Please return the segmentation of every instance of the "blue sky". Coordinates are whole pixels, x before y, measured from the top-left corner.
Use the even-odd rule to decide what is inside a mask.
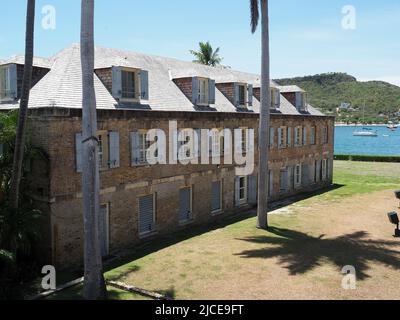
[[[271,73],[273,78],[306,75],[334,71],[348,72],[361,80],[379,79],[400,85],[400,1],[396,0],[288,0],[282,1],[270,0],[271,54]],[[192,58],[188,51],[196,48],[199,41],[208,40],[215,46],[221,47],[221,53],[224,58],[223,64],[239,70],[258,73],[260,69],[260,33],[251,34],[249,24],[249,0],[166,0],[150,1],[126,0],[96,0],[96,43],[105,46],[188,60]],[[49,56],[79,40],[80,16],[80,0],[36,0],[37,8],[35,54],[39,56]],[[2,18],[0,22],[0,58],[5,58],[14,54],[23,53],[24,47],[25,10],[26,0],[7,0],[6,4],[2,3]],[[44,5],[53,5],[56,10],[56,30],[44,30],[41,26],[42,15],[41,10]],[[342,28],[342,7],[351,4],[356,10],[356,30],[346,30]]]

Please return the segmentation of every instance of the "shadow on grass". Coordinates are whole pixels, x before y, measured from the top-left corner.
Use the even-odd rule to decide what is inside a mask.
[[[104,267],[105,271],[109,271],[143,257],[152,253],[174,245],[178,243],[192,238],[236,223],[256,216],[256,210],[251,208],[247,211],[227,216],[222,216],[204,225],[192,225],[185,229],[163,236],[155,238],[151,238],[141,245],[131,250],[132,253],[128,252],[120,257],[111,261],[106,262]],[[270,209],[278,209],[303,200],[341,188],[344,185],[335,184],[325,188],[314,192],[310,192],[298,195],[270,203]],[[119,275],[118,278],[112,277],[112,280],[117,280],[123,278]]]
[[[369,240],[367,232],[361,231],[341,236],[335,238],[325,239],[325,235],[315,237],[296,231],[270,227],[268,232],[275,236],[267,236],[247,237],[239,240],[248,242],[269,245],[265,248],[252,250],[247,250],[237,254],[244,258],[260,258],[265,259],[274,258],[278,258],[281,264],[285,266],[289,271],[291,275],[303,274],[321,265],[321,261],[326,259],[341,269],[347,265],[351,265],[355,267],[357,272],[357,278],[361,280],[370,277],[365,273],[369,268],[369,263],[381,263],[394,269],[400,269],[400,251],[392,250],[389,247],[398,246],[398,242],[381,240]]]

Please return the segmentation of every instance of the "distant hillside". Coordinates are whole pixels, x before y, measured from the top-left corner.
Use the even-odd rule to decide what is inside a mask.
[[[356,78],[344,73],[328,73],[311,76],[281,79],[274,80],[281,85],[290,85],[295,84],[301,87],[309,93],[309,100],[312,105],[328,113],[335,112],[337,107],[343,102],[351,104],[353,108],[358,108],[361,110],[350,112],[341,112],[338,118],[351,118],[355,120],[361,119],[362,109],[363,105],[366,105],[365,112],[366,118],[377,120],[392,117],[395,112],[399,111],[400,107],[400,87],[384,82],[380,81],[358,82]]]

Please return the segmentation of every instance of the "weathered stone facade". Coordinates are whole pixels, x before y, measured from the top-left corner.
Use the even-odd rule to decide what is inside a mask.
[[[232,113],[154,112],[127,110],[98,110],[98,129],[118,132],[120,140],[120,167],[101,171],[101,204],[109,204],[109,247],[110,253],[133,247],[144,240],[138,233],[138,196],[156,194],[156,229],[144,238],[149,239],[177,230],[218,219],[248,207],[236,208],[234,198],[234,189],[235,169],[234,165],[162,165],[131,167],[130,131],[140,129],[162,129],[167,133],[170,120],[176,120],[179,128],[226,128],[235,129],[241,127],[253,128],[258,133],[258,115],[249,113],[237,114]],[[47,167],[37,164],[32,173],[35,197],[48,212],[49,216],[47,252],[51,263],[62,268],[81,265],[83,253],[83,221],[81,187],[81,174],[76,171],[75,160],[75,134],[81,130],[81,109],[58,109],[44,108],[30,111],[30,129],[32,142],[43,149],[48,155],[49,159]],[[312,165],[315,160],[327,159],[331,164],[333,157],[333,118],[307,115],[303,116],[278,115],[271,115],[271,126],[277,128],[282,126],[294,128],[298,126],[316,129],[316,145],[295,146],[279,149],[277,133],[270,154],[270,169],[273,173],[271,201],[299,193],[318,189],[332,183],[332,166],[329,164],[329,172],[324,180],[309,183],[283,193],[280,192],[280,170],[285,167],[306,163]],[[190,224],[179,224],[179,189],[188,186],[193,188],[193,219]],[[218,180],[223,182],[222,212],[216,216],[211,213],[211,183]],[[328,129],[328,144],[323,143],[323,127]],[[256,151],[256,162],[259,158]]]

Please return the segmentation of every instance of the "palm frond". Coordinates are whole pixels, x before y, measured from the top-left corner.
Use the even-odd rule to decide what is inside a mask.
[[[257,29],[258,24],[259,20],[259,1],[257,0],[250,0],[251,19],[251,30],[254,34]],[[260,0],[262,1],[264,0]]]

